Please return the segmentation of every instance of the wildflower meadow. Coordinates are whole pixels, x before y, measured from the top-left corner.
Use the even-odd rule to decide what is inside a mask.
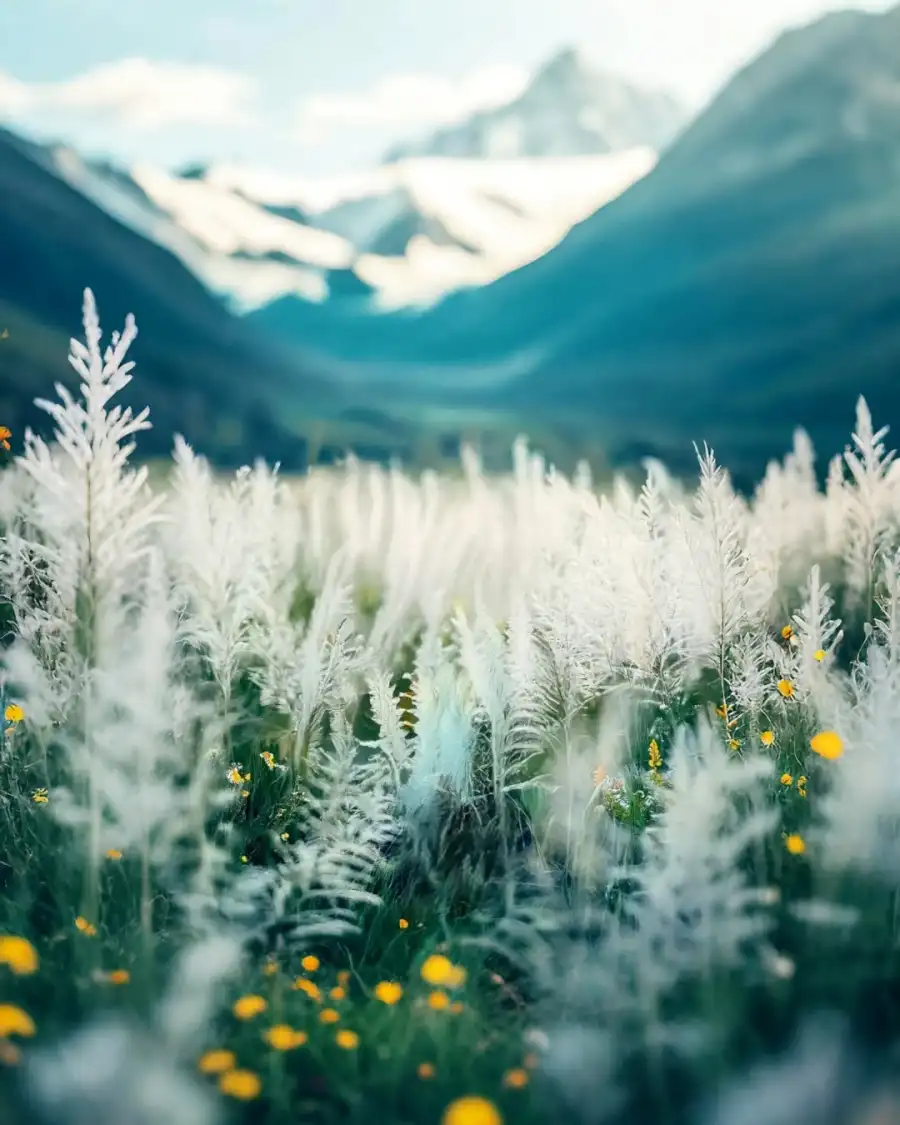
[[[133,320],[104,347],[91,292],[84,294],[85,342],[70,345],[80,397],[60,385],[46,403],[56,441],[0,430],[0,1116],[4,1125],[184,1125],[251,1124],[516,1125],[652,1122],[656,1125],[885,1125],[899,1121],[900,964],[900,470],[860,399],[852,441],[820,482],[805,434],[748,498],[737,493],[710,450],[698,450],[698,480],[682,483],[650,461],[642,487],[619,479],[599,492],[585,467],[568,480],[519,442],[511,474],[490,478],[467,449],[458,475],[408,472],[354,462],[287,480],[262,462],[225,480],[180,439],[164,481],[131,464],[137,438],[152,422],[117,401],[132,377]]]

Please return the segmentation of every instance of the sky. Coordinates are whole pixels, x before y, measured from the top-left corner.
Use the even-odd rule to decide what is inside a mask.
[[[152,0],[4,0],[4,20],[0,22],[0,122],[39,139],[68,141],[87,155],[176,167],[195,162],[239,163],[289,174],[320,175],[351,170],[373,163],[395,141],[428,134],[432,129],[514,96],[541,63],[566,46],[580,47],[605,69],[648,87],[666,90],[698,109],[729,76],[766,46],[782,30],[839,7],[886,8],[889,3],[818,0],[454,0],[453,4],[427,0]]]

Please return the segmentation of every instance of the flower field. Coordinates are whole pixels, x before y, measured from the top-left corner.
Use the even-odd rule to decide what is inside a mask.
[[[152,488],[131,455],[150,418],[120,405],[131,378],[132,320],[104,351],[93,296],[85,293],[85,341],[71,343],[81,397],[60,386],[46,403],[57,440],[0,432],[0,1092],[4,1125],[185,1125],[250,1124],[519,1125],[653,1122],[657,1125],[886,1125],[900,1121],[900,755],[900,470],[861,400],[851,441],[820,487],[805,434],[747,499],[705,448],[690,486],[650,462],[642,488],[621,479],[599,496],[586,469],[567,480],[520,442],[511,475],[489,478],[469,450],[456,477],[354,463],[289,481],[261,463],[225,481],[179,439],[167,481]]]

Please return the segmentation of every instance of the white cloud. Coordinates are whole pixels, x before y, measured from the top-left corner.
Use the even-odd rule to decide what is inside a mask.
[[[14,78],[0,73],[0,115],[14,115],[20,111],[28,105],[28,87]]]
[[[256,85],[249,76],[212,67],[168,62],[155,62],[141,58],[128,58],[100,66],[70,79],[58,82],[26,84],[0,74],[0,112],[13,115],[44,110],[72,110],[107,117],[138,131],[149,131],[172,125],[185,124],[233,125],[250,123],[253,119],[249,106]]]
[[[528,82],[528,71],[517,67],[497,65],[472,72],[459,80],[428,74],[397,74],[381,80],[367,90],[340,94],[313,95],[301,104],[298,114],[298,133],[304,140],[316,142],[335,130],[371,127],[407,127],[449,124],[463,119],[471,113],[499,105],[517,96]]]

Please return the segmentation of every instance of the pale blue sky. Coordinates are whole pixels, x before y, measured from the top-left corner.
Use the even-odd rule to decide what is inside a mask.
[[[779,30],[836,7],[887,7],[884,2],[834,4],[828,0],[454,0],[453,4],[425,0],[151,0],[5,0],[0,45],[0,118],[39,135],[64,137],[86,151],[173,164],[195,159],[233,160],[286,171],[339,171],[370,161],[394,139],[424,132],[477,104],[484,89],[500,94],[562,46],[581,46],[608,69],[645,84],[667,89],[696,105],[703,102],[730,73],[766,45]]]

